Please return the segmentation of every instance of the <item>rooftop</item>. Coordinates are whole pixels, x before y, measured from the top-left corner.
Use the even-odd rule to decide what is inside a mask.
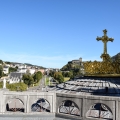
[[[115,78],[109,77],[106,78],[102,77],[83,77],[79,78],[73,79],[61,84],[59,84],[55,87],[49,89],[49,91],[55,91],[59,93],[68,93],[72,94],[87,95],[94,95],[111,96],[120,96],[120,77],[113,77]]]

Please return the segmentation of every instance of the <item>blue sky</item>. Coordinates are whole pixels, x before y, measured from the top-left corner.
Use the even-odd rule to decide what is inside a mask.
[[[65,65],[69,61],[82,57],[83,61],[90,60],[101,60],[100,56],[103,52],[103,44],[100,40],[99,43],[96,39],[97,36],[103,36],[103,28],[108,30],[107,36],[115,38],[113,42],[108,42],[107,47],[108,45],[108,53],[112,56],[120,52],[120,19],[120,0],[0,0],[0,58],[4,61],[18,62],[25,63],[29,63],[46,67],[51,68],[60,68]]]

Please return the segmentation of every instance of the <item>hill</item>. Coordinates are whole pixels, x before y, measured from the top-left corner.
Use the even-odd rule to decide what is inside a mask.
[[[82,67],[81,64],[77,64],[73,62],[69,62],[61,68],[61,71],[73,71],[77,70],[77,72],[79,68],[79,71]],[[111,61],[119,61],[120,64],[120,52],[115,55],[111,57]],[[83,62],[84,64],[84,61]]]
[[[0,60],[0,64],[3,64],[3,62],[7,64],[14,64],[12,65],[17,64],[24,64],[28,66],[41,68],[45,69],[45,67],[41,66],[35,65],[28,63],[20,63],[16,62],[4,61]]]
[[[120,51],[119,53],[115,55],[112,57],[111,58],[112,61],[115,61],[116,60],[120,62]]]

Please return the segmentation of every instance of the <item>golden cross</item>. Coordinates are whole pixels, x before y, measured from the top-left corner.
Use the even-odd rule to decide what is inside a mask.
[[[104,47],[103,54],[107,54],[107,42],[109,41],[113,42],[114,39],[113,38],[109,38],[107,35],[107,30],[105,30],[107,29],[103,30],[104,36],[100,37],[97,36],[96,40],[98,40],[96,41],[102,40],[103,44],[104,42]]]

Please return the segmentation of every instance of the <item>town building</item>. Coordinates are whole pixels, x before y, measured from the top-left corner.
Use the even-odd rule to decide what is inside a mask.
[[[8,66],[4,66],[3,68],[3,72],[4,74],[8,74],[9,72],[9,67]]]
[[[23,81],[22,79],[23,73],[16,72],[12,72],[8,75],[7,82],[9,82],[9,84],[14,83],[24,82]]]

